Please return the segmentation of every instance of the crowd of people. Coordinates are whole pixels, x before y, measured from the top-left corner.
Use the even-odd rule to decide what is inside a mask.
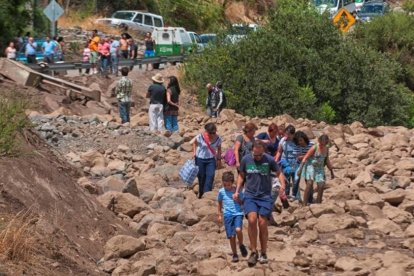
[[[56,61],[63,61],[65,53],[65,43],[63,37],[45,37],[45,41],[39,45],[37,43],[31,35],[29,31],[24,37],[22,36],[17,37],[14,41],[10,41],[5,51],[5,56],[9,59],[16,60],[18,53],[23,53],[26,58],[28,64],[33,64],[37,63],[37,54],[39,50],[43,53],[44,61],[48,63],[52,63]]]
[[[180,106],[180,99],[179,101],[181,90],[177,77],[173,76],[169,76],[167,85],[164,87],[164,77],[159,72],[152,77],[153,83],[148,88],[146,96],[150,101],[148,114],[150,130],[156,132],[162,132],[166,130],[171,133],[177,132],[179,130],[178,121],[178,114]],[[128,78],[129,68],[123,67],[121,70],[122,78],[117,83],[115,89],[115,95],[118,101],[119,112],[122,124],[130,122],[130,112],[132,89],[132,81]]]
[[[114,36],[108,36],[100,37],[97,30],[93,30],[90,36],[85,43],[81,51],[82,58],[82,62],[90,65],[90,69],[86,69],[85,74],[100,74],[106,77],[110,74],[117,76],[119,75],[119,59],[136,59],[138,56],[138,45],[128,33],[122,33],[119,39]],[[31,64],[37,63],[37,56],[40,51],[43,55],[43,62],[49,63],[53,63],[57,61],[63,61],[65,53],[65,43],[63,37],[46,37],[42,45],[39,45],[28,32],[25,37],[20,37],[10,42],[5,50],[5,56],[10,59],[16,60],[18,52],[24,53],[28,63]],[[155,56],[156,44],[150,32],[145,34],[144,40],[145,48],[144,57],[150,58]],[[146,64],[146,70],[154,70],[150,64]],[[131,65],[130,71],[134,68]]]
[[[112,36],[98,37],[98,30],[93,30],[90,38],[85,45],[82,54],[82,59],[83,63],[91,64],[91,69],[86,69],[86,74],[96,74],[100,73],[101,75],[107,77],[110,73],[118,77],[119,71],[119,59],[136,59],[138,56],[138,46],[132,37],[126,33],[122,33],[119,40]],[[151,33],[147,32],[144,39],[145,45],[145,51],[144,56],[148,58],[155,56],[155,42],[152,38]],[[146,70],[152,70],[147,63]],[[130,65],[129,69],[130,71],[134,68]]]
[[[267,252],[268,230],[269,223],[274,223],[272,212],[275,206],[275,201],[279,198],[283,201],[298,201],[304,206],[314,203],[321,203],[326,180],[325,171],[325,165],[330,170],[332,179],[334,175],[333,170],[329,157],[329,137],[323,134],[318,138],[316,143],[311,142],[307,135],[301,131],[297,131],[293,125],[277,125],[273,123],[269,125],[267,131],[257,134],[258,127],[251,121],[244,126],[242,134],[236,137],[233,147],[222,154],[222,139],[217,132],[217,126],[213,123],[206,123],[203,132],[196,136],[193,142],[193,154],[198,171],[198,197],[202,198],[205,193],[213,190],[214,185],[215,171],[222,166],[222,159],[228,166],[234,166],[238,174],[236,182],[232,171],[223,172],[222,181],[223,186],[218,193],[218,221],[224,225],[230,244],[233,256],[231,261],[238,262],[239,258],[236,241],[238,240],[240,253],[244,258],[249,254],[243,242],[243,218],[246,217],[248,224],[248,234],[250,242],[250,255],[247,261],[249,266],[253,266],[258,262],[263,264],[268,262]],[[307,184],[302,198],[299,185],[302,177]],[[259,255],[257,240],[259,236],[260,253]],[[318,194],[314,202],[314,190]]]

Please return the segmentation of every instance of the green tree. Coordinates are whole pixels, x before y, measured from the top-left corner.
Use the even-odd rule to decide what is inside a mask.
[[[30,15],[25,6],[29,0],[0,0],[0,30],[2,30],[2,33],[0,37],[0,49],[4,50],[8,42],[18,35],[22,33],[25,28],[27,27],[30,20]]]
[[[353,34],[353,38],[359,43],[375,50],[389,55],[402,65],[403,73],[402,77],[408,87],[412,90],[414,90],[414,16],[410,15],[407,13],[396,12],[394,13],[390,13],[384,16],[375,18],[372,22],[358,25]],[[405,2],[410,4],[410,1]]]

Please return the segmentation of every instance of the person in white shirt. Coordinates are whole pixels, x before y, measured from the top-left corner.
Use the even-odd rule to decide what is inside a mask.
[[[15,60],[16,58],[16,49],[14,43],[15,42],[10,42],[8,47],[6,48],[5,53],[7,58],[10,59]]]

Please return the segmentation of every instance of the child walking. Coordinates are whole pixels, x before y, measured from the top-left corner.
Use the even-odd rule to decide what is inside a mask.
[[[219,223],[224,222],[225,229],[227,237],[229,240],[233,255],[232,262],[238,262],[239,258],[237,253],[236,240],[236,235],[239,242],[239,247],[241,255],[245,258],[248,254],[247,250],[243,242],[243,235],[242,231],[243,225],[243,216],[244,214],[240,204],[240,202],[236,202],[233,198],[236,188],[234,185],[234,174],[231,172],[225,172],[222,177],[223,187],[219,190],[218,195],[218,219]],[[241,200],[244,198],[242,193],[240,193],[239,196]]]
[[[334,176],[333,168],[329,159],[329,150],[328,146],[329,142],[329,137],[325,134],[318,137],[318,143],[310,148],[305,156],[302,160],[300,167],[297,173],[299,177],[302,173],[302,169],[304,169],[303,175],[306,181],[306,185],[303,202],[305,207],[308,203],[308,199],[311,193],[313,187],[313,183],[316,182],[317,186],[317,198],[316,203],[321,203],[323,194],[324,187],[326,180],[324,167],[327,166],[331,173],[331,177],[333,180]]]

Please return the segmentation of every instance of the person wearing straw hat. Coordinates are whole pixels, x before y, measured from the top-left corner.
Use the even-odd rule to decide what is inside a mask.
[[[163,84],[164,80],[162,74],[158,73],[152,77],[153,84],[150,85],[147,92],[146,97],[150,99],[149,114],[149,125],[151,131],[163,131],[164,127],[163,108],[165,104],[166,94],[166,90]]]

